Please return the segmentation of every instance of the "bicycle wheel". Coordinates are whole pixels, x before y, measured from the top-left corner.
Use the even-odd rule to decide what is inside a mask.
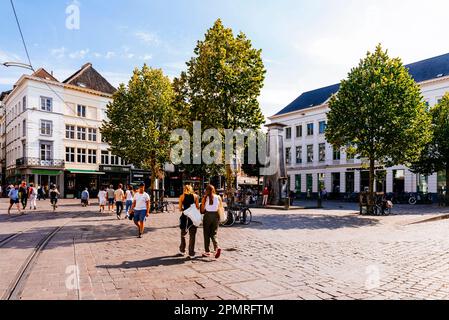
[[[227,220],[225,222],[221,223],[221,226],[226,227],[230,227],[234,225],[236,220],[236,215],[234,211],[232,210],[227,210]]]
[[[410,197],[408,203],[411,205],[416,205],[417,203],[417,199],[414,197]]]
[[[250,210],[251,209],[243,209],[241,213],[240,223],[244,225],[249,225],[252,221],[252,214]]]

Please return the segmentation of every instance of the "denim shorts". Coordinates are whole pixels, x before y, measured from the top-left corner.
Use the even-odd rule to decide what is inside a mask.
[[[134,210],[134,221],[137,222],[141,221],[142,222],[146,221],[146,214],[147,210],[146,209],[144,210]]]
[[[114,198],[109,198],[108,201],[109,205],[113,205],[114,203]]]

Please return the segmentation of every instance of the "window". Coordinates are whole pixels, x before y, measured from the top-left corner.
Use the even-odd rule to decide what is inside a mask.
[[[319,121],[319,134],[324,134],[326,130],[327,126],[326,122],[325,121],[321,121],[320,123]]]
[[[101,164],[105,165],[109,165],[109,152],[107,151],[101,151]]]
[[[306,177],[306,183],[307,191],[308,195],[306,196],[310,197],[313,190],[313,175],[311,174],[307,174]]]
[[[286,128],[286,139],[289,140],[292,138],[292,128]]]
[[[52,143],[48,142],[41,142],[40,147],[40,159],[43,161],[50,161],[52,158]]]
[[[321,143],[320,145],[319,143],[319,162],[325,162],[326,158],[326,147],[325,143]]]
[[[302,181],[301,177],[303,177],[300,174],[299,175],[295,175],[295,190],[297,193],[301,193]]]
[[[45,97],[41,97],[41,110],[45,111],[52,112],[53,102],[52,98]]]
[[[86,163],[86,149],[78,148],[77,151],[77,162],[80,163]]]
[[[302,164],[303,160],[302,159],[302,146],[298,146],[297,148],[296,146],[296,164]]]
[[[25,112],[27,108],[27,100],[25,95],[22,99],[22,103],[23,111]]]
[[[314,124],[312,123],[308,124],[307,125],[307,135],[309,136],[313,136],[314,134]]]
[[[25,138],[26,134],[26,130],[27,132],[26,127],[26,120],[23,120],[22,126],[22,130],[23,130],[22,134]]]
[[[86,140],[86,128],[82,127],[77,127],[77,139],[80,140]]]
[[[40,133],[41,135],[46,136],[52,136],[52,121],[42,120],[41,119]]]
[[[333,159],[334,161],[338,161],[341,160],[341,152],[340,148],[334,147],[333,150]]]
[[[313,163],[313,150],[314,152],[313,148],[313,145],[308,145],[307,148],[307,162],[309,163]]]
[[[80,105],[78,105],[77,108],[77,115],[80,117],[84,117],[85,119],[86,115],[86,106]]]
[[[75,162],[75,148],[70,147],[66,147],[66,162],[72,163]]]
[[[351,147],[349,144],[346,149],[347,159],[348,160],[352,161],[353,160],[355,159],[355,154],[351,148]]]
[[[88,152],[88,163],[91,164],[96,164],[97,162],[97,150],[93,150],[89,149]]]
[[[66,138],[69,139],[75,139],[75,126],[71,125],[66,125]]]
[[[300,126],[296,126],[296,138],[298,138],[302,137],[303,133],[302,135],[302,125],[298,125]]]
[[[287,165],[291,164],[291,148],[286,148],[286,163]]]
[[[97,140],[97,129],[91,128],[89,128],[88,131],[88,139],[89,141],[93,141],[96,142]]]

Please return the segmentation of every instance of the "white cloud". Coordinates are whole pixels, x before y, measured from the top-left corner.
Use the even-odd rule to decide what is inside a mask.
[[[145,61],[151,60],[153,58],[151,54],[146,54],[142,56],[141,59]]]
[[[106,59],[110,59],[114,57],[115,57],[116,53],[115,55],[115,52],[110,51],[106,53],[105,57]]]
[[[104,56],[100,53],[96,52],[94,54],[93,52],[93,56],[96,58],[100,58]]]
[[[21,60],[20,56],[15,54],[4,51],[0,49],[0,63],[7,62],[20,62]]]
[[[142,42],[149,45],[159,45],[160,43],[159,37],[155,33],[149,32],[140,31],[135,33],[135,36]]]
[[[66,49],[65,47],[60,47],[62,48],[56,48],[51,50],[51,55],[59,59],[60,58],[64,58],[67,50]]]
[[[69,56],[72,59],[84,59],[90,51],[89,49],[82,49],[84,50],[80,50],[70,53]]]

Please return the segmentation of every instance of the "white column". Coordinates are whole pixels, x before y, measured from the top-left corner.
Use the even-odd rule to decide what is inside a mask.
[[[332,179],[332,175],[331,171],[326,171],[325,174],[325,187],[328,192],[329,193],[333,192]]]
[[[429,192],[432,193],[438,193],[438,178],[437,174],[433,174],[432,176],[429,176]]]
[[[392,193],[393,191],[393,171],[392,169],[388,169],[387,171],[386,180],[387,189],[387,193]]]
[[[346,193],[346,172],[342,172],[341,174],[340,191],[342,193]]]
[[[355,186],[354,191],[357,193],[362,191],[364,190],[360,190],[361,178],[361,172],[357,170],[356,169],[354,176],[354,182]]]

